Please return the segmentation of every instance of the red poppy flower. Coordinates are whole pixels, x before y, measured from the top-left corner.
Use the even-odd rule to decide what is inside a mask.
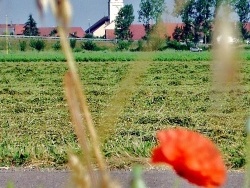
[[[181,128],[176,129],[164,130],[158,132],[157,135],[160,144],[153,150],[152,159],[152,163],[167,163],[171,165],[178,175],[186,179],[190,182],[200,186],[209,187],[216,187],[220,186],[225,182],[226,176],[226,169],[223,161],[219,151],[213,143],[212,141],[198,133]]]

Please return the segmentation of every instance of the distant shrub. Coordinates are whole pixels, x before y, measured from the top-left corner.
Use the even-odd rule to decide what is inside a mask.
[[[147,37],[147,45],[145,49],[145,50],[150,51],[154,51],[161,50],[165,45],[166,35],[166,31],[165,26],[162,20],[161,20],[155,25],[154,25],[150,33]]]
[[[177,50],[189,50],[189,47],[187,45],[183,44],[182,44],[179,42],[175,40],[169,40],[171,41],[167,41],[167,47],[170,48]]]
[[[143,45],[144,41],[142,40],[138,40],[138,46],[136,50],[137,51],[143,51]]]
[[[95,43],[91,40],[87,40],[89,41],[83,42],[82,47],[83,49],[91,51],[98,51],[98,47],[97,47],[96,43]]]
[[[213,48],[212,47],[211,45],[205,45],[200,47],[203,49],[201,50],[205,51],[209,51]],[[250,49],[250,48],[249,47],[249,49]]]
[[[73,50],[76,46],[76,39],[70,39],[70,46]]]
[[[19,45],[20,51],[26,51],[27,44],[26,41],[19,41]]]
[[[243,48],[246,50],[250,50],[250,45],[248,45]]]
[[[131,41],[127,41],[119,40],[117,44],[117,50],[121,51],[126,50],[128,50],[131,45]]]
[[[85,38],[94,38],[93,34],[89,33],[88,32],[85,36]]]
[[[75,47],[73,51],[76,52],[81,52],[83,50],[81,48],[77,47],[76,48]]]
[[[52,48],[56,51],[60,50],[61,48],[61,46],[60,41],[58,41],[52,45]]]
[[[38,51],[40,51],[44,49],[45,47],[45,42],[43,40],[39,39],[35,40],[37,39],[31,39],[30,44],[31,48],[33,48],[37,50]]]

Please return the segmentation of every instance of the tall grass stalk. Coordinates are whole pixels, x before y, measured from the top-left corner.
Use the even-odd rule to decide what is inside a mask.
[[[90,180],[89,187],[101,187],[105,188],[112,187],[111,183],[112,184],[106,169],[106,165],[101,153],[99,145],[99,141],[96,133],[94,127],[93,122],[87,103],[86,97],[83,91],[77,69],[75,61],[72,53],[69,41],[67,39],[67,32],[69,24],[71,17],[71,9],[69,1],[63,0],[65,1],[50,1],[52,9],[59,25],[58,30],[60,36],[60,40],[62,45],[62,49],[66,57],[69,70],[65,77],[65,87],[67,100],[70,108],[71,115],[75,130],[77,136],[80,144],[83,150],[87,160],[86,165],[89,172]],[[94,177],[93,170],[91,167],[92,162],[90,157],[91,153],[87,144],[91,144],[100,172],[100,176],[101,180],[99,184]],[[86,131],[82,121],[82,117],[84,119],[87,130],[90,136],[90,141],[88,142],[87,134],[84,134]],[[79,183],[79,187],[81,186]]]

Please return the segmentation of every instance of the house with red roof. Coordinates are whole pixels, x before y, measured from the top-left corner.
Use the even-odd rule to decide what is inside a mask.
[[[38,28],[39,34],[39,36],[48,37],[54,36],[58,36],[57,29],[57,27],[40,27]],[[78,38],[83,38],[85,35],[85,31],[80,27],[70,27],[69,30],[69,35],[68,35],[69,37]]]
[[[104,17],[100,19],[91,26],[84,32],[89,33],[91,33],[93,36],[98,37],[102,37],[106,35],[107,26],[110,24],[110,20],[108,16],[104,16]]]
[[[8,34],[13,35],[21,35],[23,34],[23,30],[24,24],[7,24],[7,28],[6,25],[6,24],[0,24],[0,35],[6,34],[6,30]]]
[[[246,27],[247,31],[249,31],[250,33],[250,22],[248,22],[247,24],[246,22]]]
[[[107,39],[115,39],[116,37],[114,32],[115,26],[115,19],[118,14],[119,10],[124,6],[123,0],[109,0],[109,12],[108,16],[105,16],[96,22],[85,31],[86,33],[90,33],[95,37],[103,37]],[[138,40],[142,39],[145,35],[145,29],[143,25],[141,24],[132,24],[130,27],[130,31],[131,31],[133,36],[131,40]],[[164,23],[165,30],[164,35],[165,35],[173,39],[173,34],[177,26],[178,27],[183,27],[185,23],[174,23],[168,22],[170,23]],[[250,25],[248,22],[247,26],[247,30],[250,31]]]
[[[132,34],[132,39],[134,40],[138,40],[142,39],[145,35],[146,34],[144,26],[141,24],[132,24],[129,29],[130,29],[130,31]]]
[[[0,35],[3,35],[7,33],[8,34],[14,35],[15,33],[15,25],[17,24],[6,24],[8,25],[4,24],[0,24]]]
[[[24,28],[24,24],[15,24],[14,29],[14,35],[23,35]]]
[[[138,40],[142,39],[145,35],[145,30],[143,25],[141,24],[133,24],[130,26],[130,30],[132,34],[132,40]],[[106,29],[105,32],[105,38],[108,39],[114,39],[116,38],[114,29]]]
[[[39,36],[46,37],[57,36],[56,33],[57,35],[56,27],[40,27],[38,28]],[[55,31],[54,35],[53,36],[53,31]]]
[[[6,28],[6,24],[0,24],[0,35],[2,35],[6,33],[6,29],[7,29],[7,33],[13,35],[23,35],[24,27],[26,25],[22,24],[8,24]],[[57,32],[56,31],[57,28],[55,27],[40,27],[38,28],[39,32],[39,36],[46,37],[54,36],[58,36]],[[85,35],[85,31],[80,27],[70,27],[69,30],[69,37],[78,38],[83,38]],[[55,31],[54,33],[53,35],[53,31]]]
[[[86,34],[82,27],[70,27],[69,30],[69,37],[79,38],[83,38],[85,35]]]
[[[129,29],[132,33],[132,40],[138,40],[142,39],[145,35],[145,29],[143,25],[144,24],[132,24]],[[172,35],[174,31],[177,26],[180,27],[185,25],[182,23],[164,23],[165,30],[165,34],[170,37],[173,38]],[[116,37],[114,33],[114,29],[107,29],[105,33],[106,38],[109,39],[115,39]]]
[[[105,16],[98,20],[91,26],[86,30],[84,31],[87,33],[91,33],[93,36],[98,37],[105,37],[110,36],[110,38],[114,38],[111,36],[113,35],[111,30],[114,30],[115,26],[115,19],[118,14],[119,10],[124,6],[124,4],[123,0],[109,0],[108,5],[109,11],[108,16]]]
[[[96,22],[85,31],[86,33],[90,33],[95,37],[103,37],[107,39],[115,39],[116,37],[114,33],[115,25],[115,19],[118,14],[119,10],[124,6],[123,0],[109,0],[108,9],[109,7],[109,15],[103,17]],[[138,40],[142,39],[145,35],[145,29],[143,25],[141,24],[132,24],[130,27],[130,32],[131,30],[133,36],[132,39],[134,40]],[[166,31],[166,35],[172,37],[172,35],[177,25],[178,26],[183,26],[183,23],[165,23]]]

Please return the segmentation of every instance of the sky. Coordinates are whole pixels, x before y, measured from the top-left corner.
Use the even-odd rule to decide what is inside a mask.
[[[37,23],[37,27],[47,27],[52,26],[52,27],[56,26],[55,20],[50,11],[46,11],[44,19],[41,19],[38,12],[36,7],[35,0],[0,0],[0,23],[7,23],[5,22],[16,24],[21,24],[25,23],[28,19],[29,14],[31,14]],[[89,26],[93,24],[101,18],[108,15],[108,0],[70,0],[73,10],[73,14],[71,24],[71,26],[79,26],[86,30]],[[124,0],[124,4],[132,4],[134,9],[135,21],[133,22],[138,23],[138,16],[137,12],[139,9],[140,0]],[[166,21],[177,22],[181,20],[173,17],[169,15],[165,15],[164,19]],[[164,0],[167,6],[170,13],[173,6],[173,0]]]

